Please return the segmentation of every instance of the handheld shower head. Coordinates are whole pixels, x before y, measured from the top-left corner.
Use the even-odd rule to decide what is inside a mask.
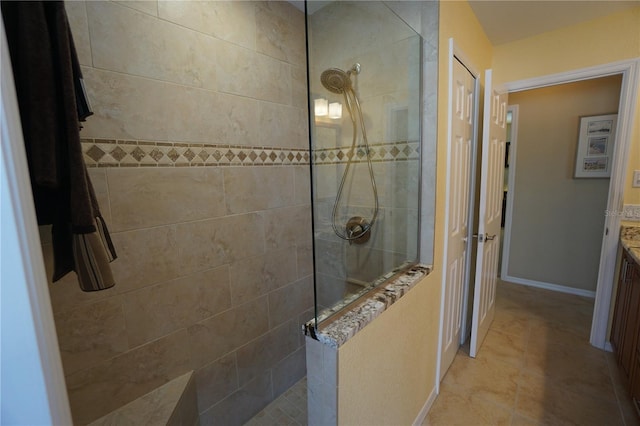
[[[337,94],[341,94],[353,87],[350,77],[352,73],[359,74],[361,67],[359,63],[355,63],[353,67],[346,72],[340,69],[332,68],[325,70],[320,77],[322,85],[328,90]]]
[[[342,70],[335,68],[331,68],[323,71],[320,78],[322,84],[325,88],[331,92],[338,94],[342,94],[352,86],[349,74],[348,74]]]

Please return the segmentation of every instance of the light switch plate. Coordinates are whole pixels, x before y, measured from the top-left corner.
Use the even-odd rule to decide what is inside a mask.
[[[623,207],[623,213],[622,220],[629,221],[640,221],[640,205],[634,204],[625,204]]]
[[[633,176],[632,187],[640,188],[640,170],[635,170]]]

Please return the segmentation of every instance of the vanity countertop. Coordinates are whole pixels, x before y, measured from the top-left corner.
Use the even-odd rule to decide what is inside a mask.
[[[620,240],[623,247],[629,252],[636,262],[640,265],[640,224],[638,225],[623,225],[621,228]]]

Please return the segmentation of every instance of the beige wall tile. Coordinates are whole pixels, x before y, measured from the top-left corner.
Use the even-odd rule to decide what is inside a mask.
[[[268,315],[267,298],[266,296],[228,310],[215,316],[200,322],[188,328],[189,336],[189,345],[191,352],[193,369],[197,369],[241,346],[265,333],[268,328]]]
[[[237,96],[221,94],[209,91],[182,87],[172,87],[170,91],[171,102],[167,107],[168,136],[170,140],[249,146],[255,146],[258,137],[257,116],[257,104],[255,100]]]
[[[305,348],[300,348],[287,357],[280,361],[272,370],[272,374],[274,397],[283,394],[306,375],[306,369]],[[307,420],[305,415],[304,419]]]
[[[94,67],[192,86],[213,89],[217,88],[215,63],[218,40],[142,13],[130,8],[108,2],[88,2],[87,7]]]
[[[263,236],[264,228],[262,219],[259,214],[251,213],[241,215],[229,216],[222,218],[176,225],[176,237],[179,250],[179,261],[183,275],[200,270],[208,269],[248,257],[263,253],[265,248]]]
[[[56,313],[55,318],[56,328],[65,374],[66,376],[122,353],[128,350],[125,327],[125,323],[120,297],[112,297],[107,299]]]
[[[278,288],[282,287],[296,280],[296,261],[294,248],[286,248],[288,249],[270,251],[263,255],[247,258],[232,264],[230,269],[231,281],[231,299],[234,306],[244,303]]]
[[[308,98],[306,65],[304,66],[291,66],[292,86],[292,106],[298,107],[303,109],[306,117],[309,103]]]
[[[71,29],[79,63],[82,65],[92,65],[91,49],[87,14],[85,1],[74,1],[72,2],[65,2],[65,8],[70,27]]]
[[[304,19],[304,14],[292,5],[288,4],[278,4],[274,2],[259,2],[255,11],[256,26],[256,51],[290,63],[296,65],[303,65],[306,60],[305,56]]]
[[[118,258],[111,265],[119,292],[140,288],[155,283],[178,277],[180,273],[180,266],[178,252],[178,242],[176,238],[176,230],[172,227],[158,227],[139,230],[116,233],[111,234],[118,256]]]
[[[134,399],[143,395],[174,378],[189,371],[189,358],[186,331],[183,330],[101,363],[93,367],[78,372],[66,377],[69,397],[74,423],[85,424],[100,417]]]
[[[288,247],[299,243],[304,244],[308,242],[311,234],[311,212],[309,206],[296,206],[265,211],[261,212],[264,222],[266,245],[267,249],[275,249]]]
[[[224,169],[224,184],[226,208],[227,214],[233,214],[251,212],[287,206],[293,204],[294,170],[290,167],[234,167]]]
[[[200,421],[202,425],[240,425],[246,422],[257,413],[273,399],[270,373],[266,372],[222,401],[201,414]]]
[[[146,79],[87,67],[82,67],[87,91],[93,109],[94,115],[88,118],[83,131],[83,137],[153,140],[167,140],[167,107],[170,103],[167,93],[169,84]]]
[[[158,5],[156,0],[143,0],[139,1],[119,0],[115,0],[118,4],[126,6],[134,9],[154,16],[158,16]]]
[[[299,148],[304,149],[308,148],[308,121],[305,110],[301,108],[293,107],[270,102],[260,102],[259,121],[259,127],[261,130],[259,134],[259,145],[264,146],[288,148]]]
[[[291,101],[291,80],[290,65],[265,55],[231,44],[227,43],[222,45],[218,51],[217,71],[218,91],[233,94],[289,105]]]
[[[124,314],[128,325],[127,330],[129,345],[135,347],[210,317],[230,307],[229,271],[227,266],[222,267],[194,274],[149,287],[127,294],[123,304]]]
[[[54,313],[59,312],[76,307],[82,304],[86,304],[91,303],[119,294],[120,287],[117,282],[115,286],[105,290],[94,292],[85,292],[81,290],[75,273],[73,272],[66,275],[55,283],[51,283],[53,267],[52,245],[44,245],[43,251],[47,276],[49,283],[49,292]]]
[[[212,35],[220,39],[255,50],[255,3],[244,1],[158,1],[158,8],[160,18],[176,23],[203,33]]]
[[[288,322],[270,331],[266,334],[239,348],[236,353],[237,358],[238,378],[240,387],[241,387],[271,368],[298,348],[298,337],[296,327],[296,321],[288,321]]]
[[[133,169],[111,168],[107,171],[109,184],[113,217],[111,228],[113,232],[217,217],[224,215],[224,194],[222,170],[209,167],[193,168],[137,168]]]
[[[294,204],[299,205],[311,205],[311,191],[310,170],[310,166],[294,166]]]
[[[302,278],[313,274],[313,247],[310,243],[309,245],[299,245],[295,248],[297,249],[296,254],[297,278]]]
[[[269,323],[271,327],[275,327],[309,309],[313,306],[313,281],[312,277],[306,277],[287,286],[279,289],[269,294]]]
[[[95,114],[87,120],[82,137],[110,138],[207,143],[256,146],[258,138],[258,106],[255,100],[162,82],[134,76],[88,68],[83,68],[88,92]]]
[[[198,402],[199,412],[203,412],[207,409],[238,389],[237,366],[235,353],[232,353],[204,366],[196,371],[196,377]]]

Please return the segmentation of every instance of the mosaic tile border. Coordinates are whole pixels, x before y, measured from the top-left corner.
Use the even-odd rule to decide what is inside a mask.
[[[193,143],[87,138],[81,140],[86,167],[183,167],[206,166],[259,166],[282,165],[309,165],[310,157],[307,149],[291,149],[271,147],[255,147]],[[386,162],[420,160],[420,145],[418,141],[375,144],[371,145],[369,154],[372,162]],[[355,163],[367,161],[364,147],[360,147],[352,153],[350,147],[318,149],[312,155],[314,164],[321,165],[345,163],[355,155]]]
[[[269,147],[254,147],[197,143],[103,139],[91,139],[83,138],[81,141],[86,167],[183,167],[206,166],[256,166],[289,165],[309,165],[309,152],[305,149],[292,149]]]
[[[372,162],[391,162],[396,161],[419,160],[420,156],[420,143],[417,141],[402,141],[386,143],[371,144],[369,154]],[[327,164],[345,163],[355,155],[357,157],[354,162],[362,162],[366,161],[366,152],[364,147],[358,147],[354,153],[352,153],[350,147],[342,147],[340,148],[327,148],[314,150],[313,155],[313,163],[318,165]]]

